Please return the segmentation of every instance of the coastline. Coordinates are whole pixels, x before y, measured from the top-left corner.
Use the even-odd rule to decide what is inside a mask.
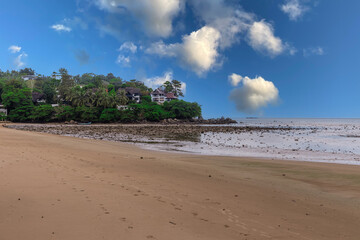
[[[251,158],[208,156],[151,151],[142,149],[130,144],[60,136],[48,134],[13,130],[0,127],[0,191],[2,195],[0,202],[0,224],[1,236],[7,239],[113,239],[117,238],[130,239],[357,239],[360,233],[357,223],[360,213],[360,167],[344,165],[277,160],[273,161]]]
[[[7,127],[21,130],[50,133],[58,135],[71,136],[88,139],[95,139],[119,142],[132,143],[144,149],[168,152],[180,152],[208,156],[225,156],[255,158],[262,158],[274,160],[283,160],[330,163],[337,164],[360,165],[360,150],[358,146],[360,142],[360,120],[342,120],[330,119],[313,121],[292,119],[252,119],[247,122],[242,121],[238,124],[216,125],[191,124],[187,123],[177,124],[95,124],[91,125],[61,124],[12,124]]]

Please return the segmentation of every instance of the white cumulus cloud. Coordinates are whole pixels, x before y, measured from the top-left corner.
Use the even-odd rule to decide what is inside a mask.
[[[192,6],[194,14],[198,16],[207,26],[211,26],[219,31],[221,36],[220,41],[220,48],[227,48],[240,41],[240,34],[244,32],[249,28],[250,24],[254,21],[255,15],[244,11],[239,5],[228,4],[225,0],[189,0],[190,6]]]
[[[25,59],[28,55],[26,53],[22,53],[16,57],[13,62],[14,66],[18,69],[19,69],[25,66],[24,57]]]
[[[126,42],[124,43],[120,46],[119,51],[130,51],[132,53],[136,53],[137,51],[137,46],[132,42]]]
[[[12,53],[16,53],[20,52],[22,48],[19,46],[13,45],[9,47],[8,50]]]
[[[146,78],[142,80],[146,86],[150,88],[155,89],[161,86],[166,82],[168,81],[170,82],[174,79],[173,76],[173,72],[171,71],[167,71],[169,72],[165,72],[163,76],[158,76],[151,78]],[[181,82],[181,89],[184,94],[186,93],[186,84],[185,82]]]
[[[271,24],[268,23],[263,20],[262,21],[254,22],[250,28],[248,34],[248,41],[250,46],[255,50],[269,55],[274,57],[282,53],[286,50],[287,47],[280,38],[275,36],[274,34],[274,30]]]
[[[295,21],[296,21],[301,18],[304,14],[306,12],[309,10],[309,7],[305,6],[302,2],[301,0],[287,0],[284,4],[280,6],[280,8],[283,12],[289,16],[290,20]]]
[[[219,55],[218,51],[220,43],[219,42],[221,36],[219,31],[213,27],[205,26],[200,29],[191,33],[191,34],[183,36],[182,43],[168,44],[167,46],[164,42],[160,41],[151,45],[146,51],[147,53],[152,54],[156,54],[160,56],[167,57],[176,57],[180,61],[182,65],[193,70],[196,74],[201,75],[208,71],[212,68],[217,65],[217,59]]]
[[[70,32],[72,29],[71,28],[66,26],[62,24],[54,24],[56,25],[52,25],[51,28],[58,32]]]
[[[235,74],[229,75],[229,79],[233,84],[234,82],[233,86],[237,86],[241,83],[243,85],[238,88],[233,89],[230,94],[230,100],[234,102],[236,106],[237,110],[250,114],[255,113],[261,108],[266,106],[269,104],[274,104],[278,102],[279,98],[279,91],[271,81],[268,81],[261,77],[257,77],[253,79]]]
[[[241,81],[243,78],[242,76],[234,73],[230,75],[229,75],[228,79],[231,85],[235,87],[238,86],[238,85]]]
[[[167,37],[171,34],[173,29],[172,22],[174,18],[178,15],[183,8],[185,2],[181,0],[135,0],[96,0],[97,5],[102,9],[106,10],[115,14],[120,14],[120,15],[128,13],[131,15],[143,25],[145,31],[150,35],[161,37]]]

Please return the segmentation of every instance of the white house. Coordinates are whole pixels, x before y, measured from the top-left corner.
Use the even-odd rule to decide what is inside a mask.
[[[161,104],[165,102],[165,92],[159,88],[155,90],[151,93],[151,98],[152,102],[160,103]]]
[[[130,101],[131,100],[134,101],[136,103],[140,103],[141,91],[139,88],[127,87],[125,88],[126,94],[126,95]]]
[[[0,113],[5,114],[3,115],[7,116],[7,109],[2,105],[0,105]]]
[[[173,94],[175,93],[166,93],[161,89],[159,88],[155,90],[151,93],[151,98],[152,102],[156,102],[157,103],[162,104],[166,101],[171,101],[177,99],[177,97]]]
[[[35,75],[26,75],[22,76],[22,78],[24,81],[33,80],[37,79],[37,76]]]

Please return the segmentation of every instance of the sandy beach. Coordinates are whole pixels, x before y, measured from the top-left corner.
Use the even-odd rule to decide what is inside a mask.
[[[105,240],[120,239],[187,239],[360,239],[360,167],[348,165],[216,156],[206,156],[145,150],[130,144],[53,135],[44,133],[28,132],[0,127],[0,239],[8,240],[31,239],[37,240],[48,239]]]

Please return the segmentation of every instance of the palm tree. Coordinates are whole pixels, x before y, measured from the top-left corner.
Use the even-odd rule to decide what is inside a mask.
[[[107,89],[101,88],[96,93],[97,98],[96,105],[98,107],[108,108],[112,108],[112,107],[116,106],[116,104],[106,90]]]
[[[126,91],[123,89],[119,89],[119,90],[116,95],[118,105],[123,105],[127,104],[127,103],[129,100],[127,96],[126,95]]]

